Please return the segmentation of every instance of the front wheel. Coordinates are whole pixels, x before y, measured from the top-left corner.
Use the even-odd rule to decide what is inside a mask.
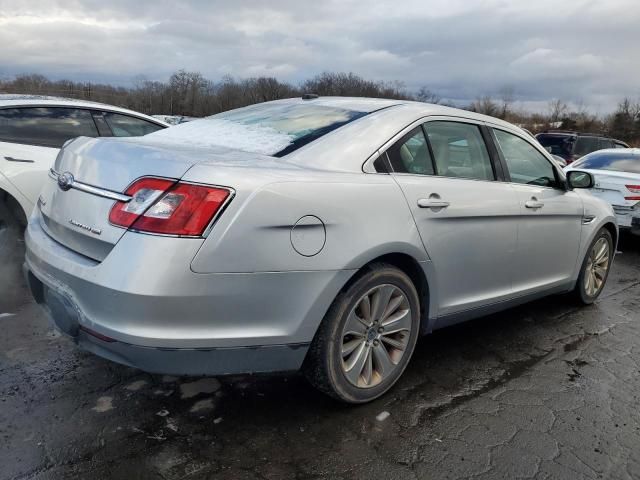
[[[609,274],[614,254],[613,247],[613,239],[608,229],[602,228],[595,237],[590,246],[584,259],[575,289],[575,294],[579,301],[586,305],[591,304],[596,300],[601,293],[604,287]]]
[[[420,303],[416,289],[409,277],[394,266],[382,263],[373,265],[337,297],[325,317],[313,341],[303,367],[307,379],[318,389],[339,400],[350,403],[363,403],[375,399],[390,389],[402,374],[413,352],[419,331],[420,315]]]

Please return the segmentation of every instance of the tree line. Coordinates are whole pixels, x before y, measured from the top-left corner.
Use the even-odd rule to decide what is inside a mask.
[[[319,95],[352,96],[404,99],[447,105],[493,116],[515,123],[535,133],[551,128],[606,134],[634,145],[640,145],[640,99],[623,98],[613,113],[603,116],[592,114],[583,104],[571,105],[561,99],[550,99],[546,113],[532,113],[517,107],[515,88],[508,86],[504,87],[493,95],[484,95],[465,105],[455,105],[442,99],[439,95],[425,86],[414,92],[408,91],[401,82],[383,82],[368,80],[353,73],[324,72],[296,85],[270,77],[262,77],[242,79],[226,76],[215,82],[204,77],[201,73],[179,70],[171,75],[167,82],[150,80],[142,76],[135,78],[131,88],[98,83],[78,82],[67,80],[51,80],[40,74],[24,74],[7,81],[0,81],[0,93],[20,93],[61,96],[89,100],[121,106],[149,114],[162,114],[201,117],[260,102],[299,96],[304,93],[315,93]]]

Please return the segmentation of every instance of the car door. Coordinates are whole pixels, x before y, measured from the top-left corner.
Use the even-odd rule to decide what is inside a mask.
[[[430,285],[431,301],[436,301],[437,316],[444,317],[508,298],[511,294],[512,264],[516,247],[517,216],[519,211],[517,196],[510,184],[499,181],[495,166],[489,154],[481,126],[477,123],[442,118],[429,121],[407,133],[386,151],[392,174],[402,189],[411,210],[432,266],[434,285]]]
[[[83,136],[96,137],[98,133],[89,110],[48,106],[46,107],[24,107],[0,109],[0,151],[3,173],[7,178],[31,203],[35,204],[48,171],[51,167],[63,143],[72,138]]]
[[[549,159],[544,156],[541,151],[526,139],[512,132],[494,128],[493,133],[499,153],[504,164],[504,170],[517,194],[520,206],[517,253],[514,259],[514,268],[513,286],[515,294],[525,294],[552,287],[570,283],[575,270],[582,229],[583,205],[580,196],[575,192],[567,190],[562,176]]]

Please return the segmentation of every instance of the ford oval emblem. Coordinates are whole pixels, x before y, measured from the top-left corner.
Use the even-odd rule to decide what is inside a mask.
[[[74,178],[72,174],[70,172],[67,172],[60,174],[57,179],[57,182],[60,189],[64,191],[68,191],[72,186],[74,182]]]

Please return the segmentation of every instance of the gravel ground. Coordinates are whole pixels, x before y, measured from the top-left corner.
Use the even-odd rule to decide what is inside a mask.
[[[73,343],[52,331],[39,308],[31,301],[18,272],[23,245],[19,235],[5,229],[1,240],[14,254],[0,253],[0,338],[0,479],[118,478],[171,479],[184,478],[247,479],[334,478],[338,479],[413,478],[640,478],[640,238],[624,237],[606,290],[596,305],[580,309],[566,297],[554,297],[438,332],[421,340],[404,377],[388,395],[369,405],[354,407],[340,405],[314,391],[297,375],[212,378],[180,378],[151,375],[103,360],[75,349]]]

